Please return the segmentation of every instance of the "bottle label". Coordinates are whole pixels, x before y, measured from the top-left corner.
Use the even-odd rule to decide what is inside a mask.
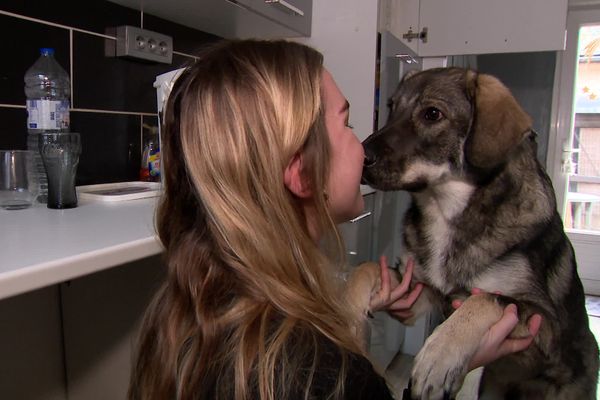
[[[149,175],[157,180],[160,175],[160,153],[158,152],[152,152],[148,158],[148,165]]]
[[[70,127],[69,108],[69,100],[51,100],[37,99],[35,100],[27,100],[28,123],[27,121],[28,129],[53,130],[66,130]]]

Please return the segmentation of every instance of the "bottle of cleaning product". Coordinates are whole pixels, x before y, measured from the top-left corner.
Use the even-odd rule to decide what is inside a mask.
[[[158,142],[152,143],[149,150],[148,161],[148,167],[149,171],[150,181],[156,182],[160,181],[160,150]]]
[[[150,126],[144,123],[143,128],[149,133],[145,140],[144,148],[142,153],[142,157],[140,173],[140,181],[159,182],[160,180],[160,150],[158,136],[158,127]]]
[[[27,70],[24,77],[27,111],[28,115],[27,124],[28,131],[27,148],[35,152],[34,161],[40,187],[38,201],[44,203],[47,199],[47,179],[44,167],[39,151],[39,134],[46,132],[68,132],[70,125],[69,109],[70,105],[70,77],[54,58],[54,48],[40,48],[40,58]]]

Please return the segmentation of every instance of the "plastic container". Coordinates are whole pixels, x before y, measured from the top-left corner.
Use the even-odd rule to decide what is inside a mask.
[[[67,73],[54,58],[54,50],[50,48],[40,48],[40,58],[26,71],[24,78],[27,110],[28,115],[27,124],[28,131],[27,148],[35,152],[34,161],[36,172],[40,186],[39,191],[38,202],[45,203],[47,199],[47,179],[44,167],[39,151],[39,133],[68,132],[70,127],[69,109],[70,105],[70,79]]]
[[[148,132],[148,136],[145,137],[141,163],[140,173],[139,177],[140,181],[153,182],[160,182],[160,149],[158,133],[158,127],[151,126],[143,124],[144,132]]]
[[[158,182],[141,182],[135,181],[133,182],[125,182],[79,186],[77,188],[77,197],[82,200],[109,202],[113,202],[131,200],[141,199],[160,196],[161,192],[161,184]]]

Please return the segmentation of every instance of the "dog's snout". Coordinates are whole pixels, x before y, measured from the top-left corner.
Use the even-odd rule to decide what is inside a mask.
[[[364,157],[364,161],[363,163],[364,167],[370,167],[374,165],[376,163],[377,159],[375,153],[368,148],[365,148],[364,151],[365,156]]]

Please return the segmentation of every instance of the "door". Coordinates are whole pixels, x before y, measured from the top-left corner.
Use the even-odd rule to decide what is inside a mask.
[[[558,89],[555,126],[556,138],[549,148],[548,161],[548,169],[553,171],[553,180],[557,195],[558,208],[562,216],[566,232],[574,247],[579,271],[586,293],[600,295],[600,6],[594,10],[570,10],[567,19],[567,42],[566,51],[558,59]]]

